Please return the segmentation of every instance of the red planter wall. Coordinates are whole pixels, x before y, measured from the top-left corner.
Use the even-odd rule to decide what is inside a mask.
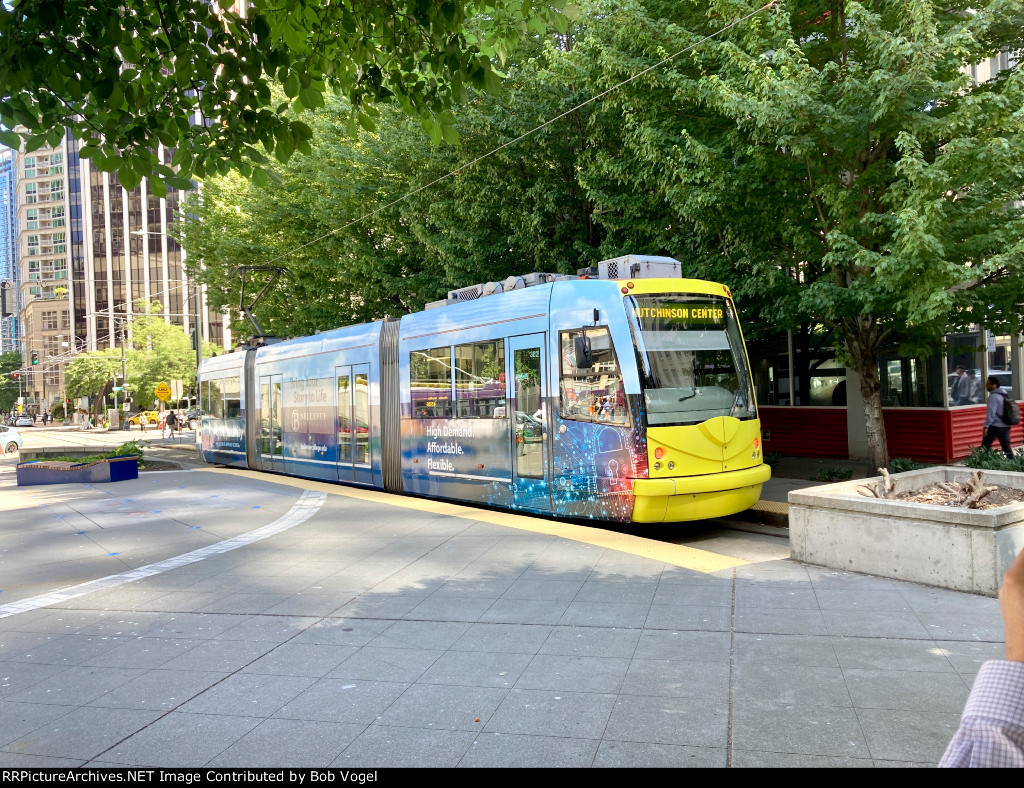
[[[890,457],[908,457],[922,462],[939,463],[957,460],[967,456],[972,448],[981,444],[986,408],[981,405],[948,409],[932,408],[883,408],[883,414]],[[846,409],[841,407],[760,406],[759,411],[765,451],[796,456],[842,458],[849,457]],[[1011,446],[1018,447],[1024,444],[1024,423],[1011,427]]]
[[[799,456],[835,458],[848,456],[847,414],[845,407],[809,407],[763,406],[758,408],[761,424],[764,451]]]

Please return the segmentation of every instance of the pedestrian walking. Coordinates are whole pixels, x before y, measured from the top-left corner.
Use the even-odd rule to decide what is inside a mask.
[[[178,423],[177,414],[172,410],[167,412],[166,421],[166,426],[168,427],[171,438],[175,437],[175,433]]]
[[[1013,459],[1013,453],[1010,447],[1010,425],[1004,421],[1004,405],[1006,393],[1000,386],[997,377],[989,376],[986,381],[986,389],[989,394],[989,398],[983,430],[983,437],[982,444],[983,448],[990,449],[995,440],[999,440],[1000,445],[1007,459]]]

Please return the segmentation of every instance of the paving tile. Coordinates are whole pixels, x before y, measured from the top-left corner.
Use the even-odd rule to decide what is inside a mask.
[[[823,706],[798,706],[779,703],[762,703],[750,702],[735,705],[733,714],[732,741],[735,749],[797,754],[824,755],[845,758],[870,758],[872,754],[869,749],[854,709]]]
[[[366,728],[364,724],[316,722],[298,720],[266,719],[206,764],[211,767],[269,767],[304,768],[323,767],[336,759],[345,748]]]
[[[916,614],[911,612],[884,611],[827,610],[822,613],[830,635],[871,638],[925,639],[932,637]]]
[[[663,659],[654,660],[633,658],[630,663],[619,691],[620,695],[646,695],[676,697],[695,697],[716,700],[729,695],[729,664],[725,662],[692,662]]]
[[[82,665],[91,666],[152,669],[159,667],[174,658],[205,642],[205,641],[193,639],[159,638],[139,636],[83,661]]]
[[[638,629],[575,627],[565,627],[559,626],[554,628],[539,650],[539,654],[552,654],[603,657],[632,657],[641,634]]]
[[[149,671],[119,687],[108,692],[92,700],[88,705],[96,707],[168,711],[176,708],[229,675],[224,672],[166,670],[157,669]]]
[[[770,702],[806,706],[849,707],[853,705],[842,670],[837,667],[777,664],[760,664],[744,662],[736,665],[733,683],[734,703],[743,704],[750,702]]]
[[[331,765],[337,768],[422,768],[426,767],[449,768],[456,766],[468,750],[476,736],[476,732],[456,730],[439,730],[372,725],[353,741]]]
[[[10,697],[10,700],[28,703],[43,703],[67,706],[77,706],[84,705],[106,693],[123,685],[143,674],[143,670],[135,669],[92,667],[81,667],[75,666],[47,678]]]
[[[651,605],[645,623],[646,627],[652,629],[663,629],[709,631],[729,631],[731,624],[731,609],[723,606],[705,606]]]
[[[898,591],[912,610],[918,613],[936,613],[940,614],[963,613],[985,616],[1000,615],[999,603],[997,599],[971,594],[940,589],[909,585]]]
[[[330,617],[319,621],[291,639],[291,643],[355,646],[363,646],[368,644],[382,632],[394,624],[392,620],[351,619]]]
[[[36,755],[87,760],[103,753],[113,745],[149,725],[160,716],[158,712],[124,709],[104,709],[92,707],[76,708],[55,721],[47,723],[18,740],[8,743],[6,748]]]
[[[475,597],[496,599],[502,596],[521,574],[521,570],[517,568],[513,572],[494,575],[487,572],[481,573],[472,571],[471,567],[444,583],[431,597]]]
[[[604,768],[722,768],[726,766],[726,752],[725,748],[696,747],[622,741],[604,741],[600,745],[592,766]]]
[[[327,678],[319,680],[308,689],[288,703],[274,714],[274,718],[333,722],[370,724],[401,695],[411,684],[371,680],[340,680]]]
[[[533,600],[506,598],[499,598],[480,618],[481,622],[516,624],[514,623],[543,625],[558,623],[567,608],[570,600],[555,601],[547,600]]]
[[[593,765],[599,742],[593,739],[579,739],[556,736],[538,736],[485,733],[477,737],[458,765],[462,767],[479,768],[532,768],[540,766],[547,768],[583,768]]]
[[[66,707],[58,705],[14,702],[8,700],[0,702],[0,748],[4,748],[29,733],[58,718],[66,715],[70,710]]]
[[[766,608],[779,609],[818,610],[820,605],[813,589],[808,587],[786,588],[755,586],[744,584],[738,584],[736,591],[736,605],[737,611],[753,608],[758,609]]]
[[[337,594],[323,595],[300,593],[285,597],[283,600],[263,610],[264,614],[274,616],[282,615],[289,616],[325,616],[333,613],[355,597],[358,593],[354,592],[343,597]]]
[[[932,673],[921,671],[852,670],[845,671],[845,677],[855,707],[860,708],[961,713],[969,693],[968,688],[961,676],[955,673]]]
[[[203,691],[178,709],[184,713],[207,714],[220,714],[249,717],[269,717],[290,701],[306,690],[315,682],[314,678],[299,676],[275,676],[237,673]]]
[[[574,600],[576,602],[589,602],[619,604],[638,604],[649,606],[652,602],[658,589],[658,583],[648,582],[623,583],[597,579],[591,579],[584,582]]]
[[[663,581],[658,586],[652,602],[656,605],[713,606],[732,607],[732,583],[720,583],[716,585],[710,585]]]
[[[531,655],[525,654],[465,651],[450,651],[441,655],[418,679],[418,683],[508,688],[513,687],[531,660]]]
[[[479,597],[440,596],[436,594],[423,601],[402,617],[407,619],[436,622],[440,621],[455,622],[476,622],[495,602],[497,598]]]
[[[568,626],[613,627],[629,627],[638,628],[643,627],[650,608],[649,604],[585,602],[575,601],[569,605],[558,622],[559,625]]]
[[[369,681],[385,681],[409,683],[416,681],[444,652],[439,650],[404,648],[382,648],[368,646],[362,648],[335,668],[329,675],[330,678],[339,679]]]
[[[475,731],[480,732],[509,692],[506,688],[449,685],[415,684],[383,712],[377,722],[385,726]]]
[[[573,655],[539,654],[534,657],[515,685],[517,689],[560,690],[603,693],[613,693],[619,690],[630,662],[628,658],[598,657]]]
[[[1003,642],[1005,637],[1001,614],[944,613],[922,613],[918,615],[929,636],[937,640],[949,640]]]
[[[736,632],[749,632],[771,634],[810,635],[829,635],[822,613],[816,609],[794,609],[759,607],[751,607],[741,608],[737,606],[735,621]]]
[[[961,712],[950,713],[875,709],[858,709],[857,714],[873,759],[939,764],[938,763],[959,725]]]
[[[359,650],[356,646],[349,646],[283,643],[242,669],[244,673],[291,676],[323,677]]]
[[[19,654],[9,654],[6,659],[16,661],[44,663],[68,666],[79,665],[96,656],[109,651],[126,642],[128,638],[115,636],[76,634],[66,634],[58,636],[52,636],[45,642],[41,642]]]
[[[13,662],[0,662],[0,699],[8,697],[24,690],[40,681],[67,669],[63,666],[43,663]]]
[[[400,621],[393,624],[370,643],[371,646],[385,648],[435,649],[446,650],[469,630],[469,623],[460,622],[416,621]]]
[[[177,613],[171,620],[156,626],[144,633],[152,637],[188,638],[199,639],[211,639],[232,628],[250,619],[249,615],[217,614],[189,613]]]
[[[571,738],[597,739],[602,736],[616,700],[615,695],[543,690],[520,690],[512,689],[484,728],[485,733],[548,735],[552,730]]]
[[[733,750],[731,765],[736,768],[869,768],[876,764],[870,759],[864,758],[754,751],[749,750]]]
[[[168,670],[212,670],[220,672],[231,672],[242,668],[258,659],[273,648],[273,644],[254,641],[229,641],[209,640],[160,666]]]
[[[963,674],[975,674],[984,662],[993,659],[1005,659],[1005,644],[1000,642],[944,641],[937,640],[935,644],[937,648],[941,650],[956,670]]]
[[[726,747],[728,735],[728,706],[726,697],[713,702],[702,698],[653,696],[620,696],[616,701],[603,736],[605,742],[613,740],[704,747]]]
[[[734,639],[734,653],[737,664],[747,663],[839,667],[839,662],[836,656],[832,637],[824,636],[736,633]]]
[[[693,662],[728,662],[730,657],[730,635],[726,632],[708,632],[660,630],[644,630],[635,648],[634,658],[645,659],[674,659]]]
[[[426,597],[419,595],[411,596],[391,594],[381,595],[363,595],[343,605],[331,614],[341,618],[387,619],[399,619],[421,602]]]
[[[102,760],[134,766],[184,768],[204,765],[258,725],[261,718],[172,712],[103,753]]]
[[[909,612],[911,609],[904,596],[898,592],[885,590],[853,589],[831,589],[817,588],[815,592],[821,611],[874,611]]]
[[[576,597],[583,585],[584,581],[578,580],[537,579],[520,577],[509,588],[503,595],[502,599],[549,601],[563,601],[570,602]]]
[[[553,630],[551,625],[475,623],[451,646],[452,650],[475,651],[488,651],[501,653],[536,654]]]
[[[833,645],[841,666],[845,669],[858,669],[897,670],[901,671],[916,670],[930,672],[953,672],[954,668],[945,655],[945,651],[930,640],[914,640],[850,637],[834,638]]]
[[[53,768],[74,768],[83,765],[87,762],[83,759],[75,759],[27,754],[18,752],[0,752],[0,768],[34,768],[38,769]]]

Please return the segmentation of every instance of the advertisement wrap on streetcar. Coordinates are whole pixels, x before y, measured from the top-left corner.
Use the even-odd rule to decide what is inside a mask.
[[[771,470],[763,462],[759,422],[740,324],[727,286],[679,277],[679,263],[669,258],[631,255],[602,263],[583,276],[534,274],[456,291],[417,314],[286,341],[256,343],[202,362],[200,455],[207,462],[527,512],[621,522],[676,522],[729,515],[754,505]]]

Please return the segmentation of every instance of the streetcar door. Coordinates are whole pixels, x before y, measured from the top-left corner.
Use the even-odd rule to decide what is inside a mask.
[[[547,439],[550,416],[548,410],[544,334],[535,334],[510,338],[512,374],[513,428],[512,432],[513,478],[513,501],[517,507],[545,511],[551,510],[550,477]]]
[[[339,481],[354,482],[353,457],[352,386],[352,366],[336,367],[337,399],[338,476]]]
[[[370,437],[371,433],[369,393],[369,364],[358,364],[336,368],[337,395],[338,477],[339,481],[354,481],[368,484],[372,483],[372,471],[370,449]]]
[[[281,442],[282,375],[260,376],[257,422],[259,461],[259,468],[265,470],[275,470],[275,465],[279,468],[282,457]]]

